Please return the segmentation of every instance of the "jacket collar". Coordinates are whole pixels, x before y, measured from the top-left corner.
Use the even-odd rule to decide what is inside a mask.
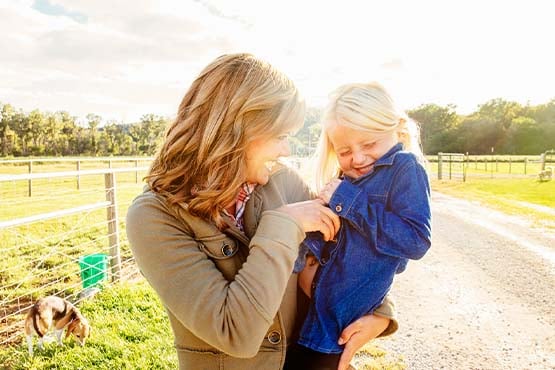
[[[262,205],[262,196],[260,193],[262,186],[258,185],[254,190],[249,201],[247,202],[243,218],[244,234],[250,239],[255,233],[258,225],[258,221],[261,217]]]
[[[397,143],[373,165],[375,167],[387,165],[392,165],[398,152],[402,150],[403,148],[403,144],[401,143]]]

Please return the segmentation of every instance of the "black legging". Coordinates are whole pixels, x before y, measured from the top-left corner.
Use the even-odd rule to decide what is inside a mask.
[[[283,370],[337,370],[341,354],[326,354],[314,351],[295,343],[290,345],[287,351],[286,358]]]
[[[283,370],[335,370],[337,369],[341,354],[325,354],[314,351],[306,347],[296,344],[301,328],[308,311],[310,300],[301,289],[298,289],[297,300],[297,317],[294,332],[291,338],[289,347],[286,354],[286,358]]]

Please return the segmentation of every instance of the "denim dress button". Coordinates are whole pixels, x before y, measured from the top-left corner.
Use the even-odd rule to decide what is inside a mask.
[[[270,343],[275,345],[281,342],[281,335],[279,331],[273,331],[268,334],[267,338]]]
[[[336,212],[340,213],[342,210],[342,206],[341,204],[337,204],[335,208]]]

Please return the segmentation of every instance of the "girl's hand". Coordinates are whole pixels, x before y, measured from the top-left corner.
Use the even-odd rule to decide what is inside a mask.
[[[288,204],[280,207],[275,210],[288,214],[299,222],[302,226],[304,232],[316,231],[320,231],[323,235],[326,241],[333,239],[340,227],[340,221],[338,216],[330,209],[324,205],[322,200],[318,199]]]
[[[347,370],[354,355],[361,347],[371,340],[375,338],[384,331],[388,327],[390,319],[385,317],[378,316],[373,314],[362,316],[362,317],[352,323],[344,329],[338,342],[341,345],[346,344],[338,366],[338,370]]]
[[[331,198],[342,180],[338,179],[333,179],[321,189],[318,196],[325,204],[329,204]]]
[[[317,259],[311,255],[307,257],[306,263],[304,269],[299,272],[298,277],[298,284],[302,291],[311,299],[312,284],[315,274],[319,266]]]

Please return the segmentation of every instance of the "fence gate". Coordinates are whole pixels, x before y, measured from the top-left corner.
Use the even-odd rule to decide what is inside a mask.
[[[466,160],[465,154],[461,153],[446,153],[438,152],[438,180],[447,179],[454,179],[464,181],[466,180]]]

